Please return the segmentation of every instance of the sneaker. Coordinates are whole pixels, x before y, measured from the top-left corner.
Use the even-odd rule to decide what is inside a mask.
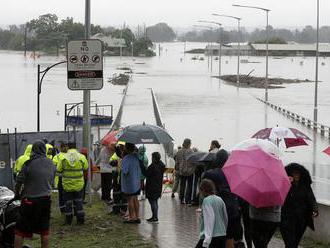
[[[150,222],[155,218],[152,217],[150,218],[145,221]]]
[[[153,218],[148,222],[151,223],[158,223],[158,218]]]
[[[173,192],[171,195],[171,198],[175,198],[175,194]]]

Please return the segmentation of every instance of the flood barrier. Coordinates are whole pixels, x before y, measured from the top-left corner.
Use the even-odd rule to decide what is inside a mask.
[[[320,123],[315,122],[312,120],[303,116],[286,109],[283,108],[277,105],[267,102],[262,99],[258,98],[255,98],[258,100],[263,103],[292,120],[300,123],[308,128],[313,130],[320,134],[323,137],[328,137],[329,141],[330,139],[330,127]]]

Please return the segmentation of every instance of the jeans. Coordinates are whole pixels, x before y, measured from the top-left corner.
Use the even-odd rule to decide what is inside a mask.
[[[85,215],[83,208],[83,199],[82,201],[83,190],[76,192],[68,192],[64,191],[65,207],[66,224],[70,224],[72,223],[73,215],[75,214],[77,219],[77,223],[83,224],[84,223]]]
[[[152,199],[148,199],[149,202],[151,207],[152,214],[152,218],[154,218],[158,219],[158,199],[154,200]]]

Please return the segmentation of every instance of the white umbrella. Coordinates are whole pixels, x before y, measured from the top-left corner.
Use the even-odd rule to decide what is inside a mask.
[[[237,144],[231,149],[232,151],[237,150],[250,150],[251,148],[256,146],[260,148],[266,152],[275,156],[278,157],[282,156],[282,154],[279,148],[273,143],[267,140],[261,139],[251,138],[246,140],[245,140]]]

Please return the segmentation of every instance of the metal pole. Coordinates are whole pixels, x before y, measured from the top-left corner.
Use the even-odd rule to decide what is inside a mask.
[[[211,41],[210,49],[211,53],[211,65],[210,63],[211,68],[211,72],[212,74],[213,66],[213,50],[212,46],[213,42]]]
[[[24,55],[26,58],[27,52],[27,23],[25,24],[24,37]]]
[[[221,42],[221,25],[219,28],[219,61],[218,59],[219,63],[219,80],[221,80],[221,52],[222,54],[221,49],[221,45],[222,47]]]
[[[314,117],[313,119],[316,124],[318,120],[318,78],[319,54],[319,0],[317,0],[317,24],[316,47],[316,66],[315,83],[315,87],[314,104]],[[315,126],[314,127],[315,129]]]
[[[241,38],[240,25],[240,19],[236,19],[238,20],[238,56],[237,60],[238,58],[237,65],[237,87],[240,87],[240,42]]]
[[[267,18],[266,23],[266,69],[265,86],[265,101],[268,102],[268,53],[269,37],[269,30],[268,25],[269,27],[268,20],[268,15],[269,11],[267,9],[266,12],[266,20]]]
[[[40,95],[41,91],[40,86],[40,66],[38,63],[37,70],[37,132],[40,132]]]
[[[87,148],[88,152],[87,156],[88,164],[90,161],[91,148],[90,143],[90,136],[91,132],[90,127],[90,90],[84,90],[83,93],[83,146]],[[90,37],[91,24],[90,21],[90,0],[85,0],[85,39],[89,39]],[[88,182],[89,198],[90,204],[92,199],[91,196],[91,166],[89,166],[88,173]]]

